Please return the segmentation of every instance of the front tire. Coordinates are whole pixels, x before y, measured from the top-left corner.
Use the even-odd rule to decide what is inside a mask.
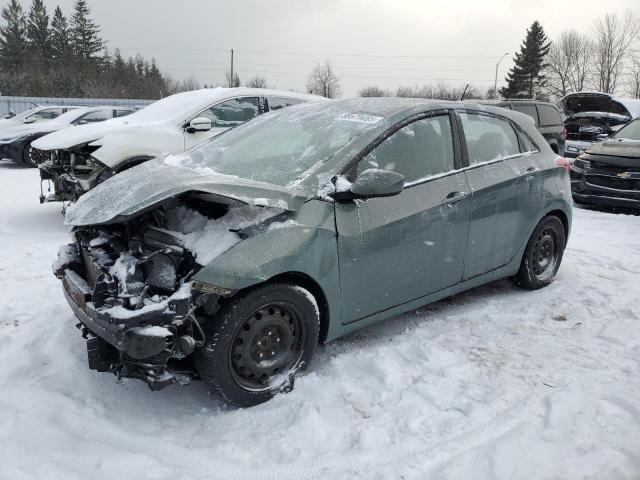
[[[22,162],[27,166],[33,168],[38,168],[38,163],[34,157],[32,150],[31,144],[29,143],[24,146],[22,153]]]
[[[203,346],[194,352],[194,362],[199,375],[228,402],[241,407],[253,406],[268,401],[277,393],[291,388],[294,374],[308,366],[313,356],[319,335],[319,311],[313,296],[306,290],[298,286],[284,283],[275,283],[261,286],[238,295],[213,318],[208,319],[203,326],[206,338]]]
[[[532,234],[526,246],[519,271],[513,278],[515,283],[525,288],[533,290],[540,289],[552,283],[559,268],[562,258],[566,243],[566,235],[562,221],[556,215],[550,215],[542,219]]]

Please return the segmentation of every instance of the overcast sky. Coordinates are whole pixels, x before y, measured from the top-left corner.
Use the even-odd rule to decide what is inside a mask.
[[[551,40],[567,27],[587,32],[596,17],[630,8],[640,13],[639,0],[437,0],[226,0],[89,0],[94,19],[102,26],[102,35],[111,49],[119,47],[125,56],[140,54],[146,57],[155,57],[161,69],[176,78],[196,77],[203,83],[221,83],[229,63],[229,50],[234,47],[236,68],[242,81],[260,72],[272,87],[304,90],[308,73],[318,61],[330,60],[341,79],[343,96],[354,96],[362,86],[371,85],[394,88],[400,85],[420,85],[442,81],[457,85],[469,83],[485,88],[493,84],[496,63],[501,54],[518,50],[527,28],[534,20],[539,19]],[[66,15],[72,14],[73,0],[44,0],[51,12],[58,3]],[[498,81],[502,82],[511,62],[511,54],[500,65]],[[27,9],[31,1],[22,0]]]

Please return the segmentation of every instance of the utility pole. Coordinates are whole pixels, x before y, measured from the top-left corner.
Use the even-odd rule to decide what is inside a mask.
[[[495,73],[494,88],[494,95],[497,100],[498,97],[497,88],[497,84],[498,68],[501,62],[506,56],[510,54],[510,52],[506,52],[508,53],[503,54],[498,61],[496,65]]]
[[[233,87],[234,85],[234,51],[235,50],[231,49],[231,61],[230,76],[229,87]]]

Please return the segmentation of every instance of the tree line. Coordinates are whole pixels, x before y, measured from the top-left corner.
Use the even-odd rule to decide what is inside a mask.
[[[117,48],[110,53],[100,35],[100,28],[91,17],[91,12],[86,0],[76,0],[72,16],[66,17],[58,5],[51,17],[42,0],[33,0],[29,11],[25,12],[18,0],[10,0],[0,13],[4,24],[0,26],[0,92],[5,95],[34,96],[155,99],[179,89],[181,85],[161,73],[154,59],[148,60],[139,55],[125,59]]]
[[[1,13],[3,23],[0,27],[0,93],[7,95],[70,97],[155,99],[170,94],[214,85],[201,84],[194,76],[177,82],[159,69],[154,59],[148,60],[140,55],[124,58],[117,48],[111,53],[100,35],[100,28],[93,20],[86,0],[76,0],[71,17],[66,17],[58,5],[51,18],[42,0],[33,0],[28,12],[24,12],[19,0],[10,0]],[[572,30],[563,31],[554,42],[550,42],[541,24],[535,20],[528,29],[506,78],[506,86],[497,92],[472,85],[454,86],[442,82],[420,86],[400,86],[394,89],[384,89],[374,85],[365,86],[358,93],[363,97],[388,96],[430,98],[450,100],[471,99],[520,98],[557,99],[571,92],[591,89],[607,93],[622,93],[640,99],[640,19],[629,10],[622,15],[608,14],[596,20],[590,32],[582,33]],[[316,65],[307,77],[306,92],[337,99],[341,93],[340,78],[327,60]],[[246,81],[245,86],[255,88],[267,88],[267,80],[259,74]],[[238,73],[226,71],[224,86],[242,86]]]

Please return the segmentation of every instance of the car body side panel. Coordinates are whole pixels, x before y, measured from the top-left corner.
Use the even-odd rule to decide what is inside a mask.
[[[550,212],[561,210],[568,219],[568,234],[571,227],[571,199],[565,194],[570,187],[568,183],[568,176],[562,168],[555,168],[544,173],[545,183],[549,188],[539,209],[536,216],[532,218],[531,227],[524,237],[513,258],[504,266],[449,287],[403,304],[395,306],[384,311],[376,313],[345,326],[344,335],[378,322],[413,310],[428,304],[482,285],[497,280],[515,275],[519,270],[523,254],[529,239],[538,223]]]
[[[194,280],[204,282],[232,290],[241,290],[264,282],[277,275],[289,273],[300,273],[309,277],[319,285],[325,295],[329,308],[330,323],[327,341],[344,334],[339,318],[341,305],[337,256],[337,246],[334,216],[334,204],[328,201],[313,200],[308,202],[291,218],[293,224],[288,226],[285,224],[280,228],[271,229],[242,241],[214,260],[195,275]]]
[[[503,266],[513,257],[522,235],[520,205],[520,192],[516,184],[517,178],[512,169],[503,159],[489,163],[477,165],[466,170],[467,180],[471,190],[471,205],[470,223],[464,275],[465,280]]]
[[[338,231],[338,248],[342,297],[342,322],[346,324],[372,314],[406,302],[460,282],[462,277],[469,224],[469,189],[463,172],[457,172],[405,188],[399,195],[389,197],[373,198],[366,201],[348,202],[336,205],[336,223]],[[457,194],[464,197],[454,203],[446,203],[449,194]]]
[[[182,136],[182,129],[175,126],[167,125],[155,128],[139,128],[132,131],[125,131],[108,135],[90,145],[100,145],[91,155],[111,169],[117,169],[120,163],[129,158],[140,157],[153,157],[166,152],[171,153],[178,153],[184,151],[184,142]]]

